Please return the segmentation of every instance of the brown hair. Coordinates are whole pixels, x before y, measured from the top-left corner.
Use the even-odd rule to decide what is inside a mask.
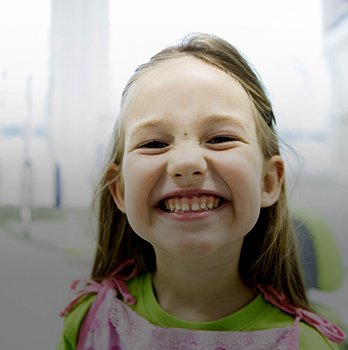
[[[255,111],[254,115],[260,144],[265,160],[280,153],[278,138],[275,128],[275,120],[270,102],[260,78],[244,57],[231,45],[222,39],[213,35],[195,33],[187,36],[178,44],[167,48],[157,54],[136,70],[128,82],[122,94],[121,111],[114,130],[113,145],[106,169],[100,181],[97,193],[99,201],[99,228],[98,243],[92,273],[92,278],[99,281],[109,276],[121,262],[129,258],[134,259],[137,266],[143,272],[148,271],[153,272],[156,268],[156,261],[154,251],[151,245],[136,234],[130,226],[125,215],[116,206],[108,188],[111,181],[107,170],[111,164],[116,164],[121,168],[124,149],[124,129],[123,125],[124,117],[127,113],[127,106],[129,94],[133,85],[144,73],[153,69],[163,62],[180,57],[192,56],[222,70],[238,81],[247,93]],[[294,305],[304,308],[309,308],[302,275],[298,261],[295,236],[290,221],[286,195],[285,183],[283,183],[279,199],[273,206],[262,208],[257,223],[245,237],[241,253],[239,267],[241,277],[246,285],[254,289],[258,284],[271,285],[279,292],[283,292]]]

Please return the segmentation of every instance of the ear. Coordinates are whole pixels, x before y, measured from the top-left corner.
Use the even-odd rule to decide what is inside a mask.
[[[279,197],[284,179],[284,163],[282,159],[279,155],[275,155],[266,161],[264,168],[263,181],[261,192],[261,207],[267,207],[271,206],[276,203]]]
[[[112,164],[109,168],[107,172],[108,184],[109,182],[108,188],[113,198],[115,203],[119,210],[125,213],[124,187],[124,186],[119,166],[116,164]]]

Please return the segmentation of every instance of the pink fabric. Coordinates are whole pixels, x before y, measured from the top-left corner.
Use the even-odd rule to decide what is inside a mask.
[[[295,307],[289,303],[286,297],[276,291],[270,286],[257,286],[263,294],[265,299],[285,312],[295,316],[294,324],[290,327],[256,331],[238,332],[191,330],[175,328],[166,328],[155,326],[134,312],[126,303],[133,304],[137,301],[128,293],[125,281],[134,277],[137,271],[133,261],[129,260],[124,263],[114,272],[110,278],[100,283],[90,280],[61,314],[65,316],[78,302],[80,297],[89,293],[96,293],[97,296],[85,318],[80,330],[78,339],[77,350],[158,350],[162,349],[173,350],[263,350],[299,350],[299,321],[302,320],[313,326],[327,338],[337,343],[342,342],[345,336],[339,328],[323,318],[311,312]],[[133,268],[129,274],[121,275],[125,268]],[[76,289],[78,283],[74,282],[71,288]],[[125,302],[116,297],[118,292]]]
[[[283,350],[295,350],[299,349],[299,329],[297,324],[292,327],[255,331],[236,332],[226,331],[213,331],[191,330],[176,328],[166,328],[155,326],[137,314],[125,304],[115,298],[111,308],[110,320],[113,326],[113,331],[119,336],[118,345],[120,349],[125,350],[198,350]],[[85,349],[92,344],[88,343]],[[91,336],[88,340],[92,340]]]
[[[103,302],[99,304],[98,310],[91,310],[89,314],[93,314],[93,322],[85,321],[81,330],[84,335],[80,335],[77,348],[79,350],[176,350],[295,350],[299,350],[299,333],[298,322],[291,327],[249,332],[200,331],[175,328],[164,328],[153,325],[133,311],[130,307],[108,292]]]
[[[128,304],[133,305],[136,301],[133,296],[129,294],[125,281],[129,280],[136,276],[139,273],[133,260],[127,260],[120,265],[108,279],[104,280],[100,283],[92,280],[83,281],[77,280],[73,282],[70,288],[75,291],[81,282],[84,283],[84,287],[77,293],[77,295],[73,301],[69,303],[67,307],[60,313],[60,316],[65,316],[72,309],[78,304],[82,296],[92,293],[98,294],[99,292],[106,293],[106,289],[110,288],[114,289],[115,295],[118,291],[123,298]],[[122,275],[121,272],[128,268],[132,268],[130,274]]]
[[[77,350],[84,349],[91,350],[96,349],[100,350],[107,349],[117,350],[110,347],[110,343],[108,327],[109,327],[108,315],[111,305],[111,303],[116,297],[118,291],[128,304],[133,304],[137,301],[128,292],[125,281],[130,279],[136,276],[138,272],[133,260],[127,260],[117,268],[113,274],[108,278],[99,283],[92,280],[86,282],[84,288],[78,293],[76,298],[67,306],[61,314],[61,317],[65,315],[78,304],[81,297],[90,293],[96,293],[97,296],[85,318],[80,330],[78,339]],[[97,347],[85,347],[87,337],[92,331],[92,335],[96,329],[99,331],[95,333],[99,337],[95,337],[94,344]],[[124,275],[120,274],[127,268],[132,268],[131,273]],[[72,289],[76,289],[80,281],[74,281],[71,286]]]

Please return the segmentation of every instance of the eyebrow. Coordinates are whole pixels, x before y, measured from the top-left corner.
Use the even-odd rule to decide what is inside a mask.
[[[150,129],[159,128],[163,127],[165,123],[162,118],[150,118],[142,121],[137,124],[129,130],[129,134],[131,135],[135,135],[141,132],[145,129]]]
[[[233,115],[218,114],[208,115],[209,116],[202,117],[202,121],[208,124],[223,123],[232,123],[243,129],[250,128],[246,123],[244,123]],[[168,126],[169,123],[163,120],[163,118],[150,118],[145,120],[134,126],[131,130],[131,134],[137,133],[145,128],[157,128],[165,126]]]
[[[231,123],[240,127],[244,129],[249,127],[249,126],[238,118],[232,115],[218,114],[220,115],[210,115],[204,118],[206,122],[206,123],[210,124],[211,123]]]

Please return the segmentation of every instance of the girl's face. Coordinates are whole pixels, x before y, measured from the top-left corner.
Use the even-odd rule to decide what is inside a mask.
[[[153,245],[157,256],[171,258],[176,257],[186,258],[215,256],[231,258],[231,254],[239,255],[243,239],[255,224],[262,206],[270,206],[277,200],[280,190],[282,162],[278,155],[265,162],[258,142],[251,103],[246,93],[238,82],[222,71],[195,58],[185,57],[170,60],[145,73],[135,84],[130,92],[125,123],[125,151],[122,164],[121,179],[111,189],[117,205],[127,216],[129,222],[135,232]]]

